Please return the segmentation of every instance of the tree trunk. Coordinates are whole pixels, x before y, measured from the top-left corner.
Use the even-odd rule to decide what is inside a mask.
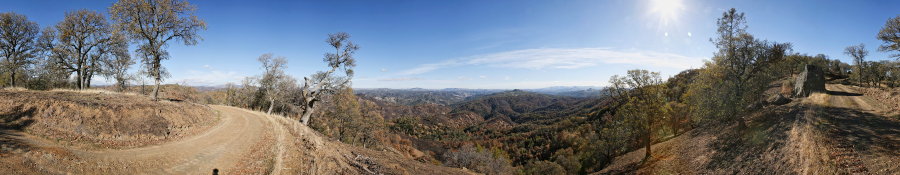
[[[78,89],[82,89],[82,72],[80,68],[76,71],[76,88]]]
[[[271,116],[274,106],[275,103],[274,98],[270,98],[270,105],[268,109],[267,114],[270,114]]]
[[[85,84],[85,89],[90,88],[91,86],[91,81],[93,74],[92,72],[88,72],[85,79],[86,79]]]
[[[308,126],[308,123],[311,116],[314,113],[315,109],[315,108],[310,107],[312,108],[308,108],[305,110],[304,111],[301,118],[301,123]]]
[[[672,115],[672,124],[673,136],[678,136],[679,122],[680,117],[677,113],[676,115]]]
[[[155,78],[155,84],[154,91],[152,97],[152,98],[154,101],[158,101],[158,95],[160,87],[160,83],[161,79],[158,73]]]
[[[649,161],[649,160],[651,157],[651,148],[652,142],[651,138],[652,134],[652,130],[651,128],[650,130],[648,126],[648,132],[644,138],[645,140],[645,150],[646,150],[645,154],[644,161]],[[649,125],[649,122],[648,123]]]
[[[11,70],[10,79],[10,87],[14,87],[16,86],[15,81],[15,70],[13,70],[12,72]]]
[[[743,86],[746,81],[742,80],[739,80],[737,86],[733,95],[738,98],[735,102],[734,100],[733,103],[737,103],[732,109],[732,115],[737,115],[736,119],[737,119],[739,123],[739,126],[742,130],[746,125],[744,120],[744,116],[741,109],[745,107],[741,102],[743,99],[743,94],[741,94],[741,92],[745,92],[744,86]]]
[[[78,83],[78,88],[83,90],[85,86],[85,81],[84,83],[86,72],[85,67],[84,69],[83,65],[78,65],[78,79],[79,85]]]
[[[121,79],[118,83],[118,91],[120,92],[124,92],[126,89],[125,81],[121,81]]]

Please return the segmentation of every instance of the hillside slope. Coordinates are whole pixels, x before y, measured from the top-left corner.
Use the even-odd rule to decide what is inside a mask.
[[[77,91],[65,90],[39,91],[11,90],[0,90],[0,111],[3,127],[7,129],[24,131],[30,134],[55,141],[61,144],[87,149],[112,148],[131,148],[157,144],[179,139],[196,134],[212,126],[218,119],[216,112],[207,106],[191,103],[167,101],[154,102],[148,97],[126,93],[119,93],[100,90]]]
[[[792,174],[888,174],[900,172],[900,129],[900,122],[895,118],[884,115],[886,112],[899,110],[881,104],[870,97],[861,95],[857,88],[834,84],[827,84],[828,93],[815,94],[805,99],[782,106],[769,107],[753,116],[746,129],[739,129],[734,125],[722,125],[696,129],[665,142],[653,145],[653,157],[645,163],[640,162],[644,155],[644,149],[631,152],[617,158],[615,162],[597,174]]]
[[[7,172],[17,174],[128,174],[210,174],[214,169],[223,174],[415,174],[430,173],[453,174],[468,174],[465,171],[421,163],[388,153],[350,146],[334,141],[330,141],[311,129],[294,121],[285,118],[227,106],[217,106],[203,107],[199,104],[197,109],[210,109],[217,113],[217,118],[210,127],[198,130],[197,134],[160,143],[127,148],[83,148],[33,134],[33,130],[27,127],[11,128],[5,127],[2,133],[2,144],[4,151],[0,158],[0,172]],[[5,114],[4,117],[38,119],[32,123],[41,123],[39,113],[18,113],[14,116]],[[59,95],[83,96],[78,92],[67,92]],[[123,115],[111,114],[108,118],[124,118],[129,116]],[[61,130],[78,130],[78,128],[55,128]],[[32,104],[32,101],[20,101],[21,104]],[[24,92],[9,92],[18,94]]]

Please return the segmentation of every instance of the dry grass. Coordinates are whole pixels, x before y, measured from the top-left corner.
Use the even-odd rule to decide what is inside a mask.
[[[879,102],[881,102],[884,108],[887,108],[883,111],[886,116],[891,116],[896,119],[900,119],[900,88],[869,88],[855,87],[856,90],[862,93],[866,96],[872,97]]]
[[[78,93],[91,94],[95,94],[100,95],[98,94],[113,95],[125,95],[140,96],[142,95],[130,92],[117,92],[104,89],[86,89],[82,90],[74,89],[65,89],[55,88],[57,89],[52,89],[48,91],[51,92],[69,92]]]
[[[789,136],[789,147],[794,154],[799,156],[791,157],[791,163],[798,165],[797,173],[802,174],[837,174],[841,171],[832,163],[832,159],[828,153],[833,152],[832,148],[826,145],[824,141],[828,139],[825,134],[816,127],[822,122],[815,117],[819,114],[820,109],[819,105],[811,105],[812,109],[806,112],[797,120],[793,124]],[[819,94],[819,96],[825,96],[827,99],[827,94]]]
[[[28,91],[28,89],[21,87],[5,87],[1,89],[4,91]]]
[[[792,81],[786,80],[784,81],[783,81],[781,86],[780,93],[781,94],[787,97],[789,97],[793,96],[793,85]]]
[[[292,119],[276,115],[266,115],[261,112],[254,111],[254,113],[270,117],[275,124],[282,126],[285,137],[283,144],[284,151],[277,151],[277,147],[273,147],[273,152],[281,152],[282,158],[280,173],[285,174],[447,174],[475,174],[463,170],[438,166],[420,162],[407,158],[402,155],[386,150],[373,150],[354,146],[335,141],[329,140],[323,135],[306,126]]]
[[[0,91],[0,114],[19,116],[14,120],[29,122],[21,130],[48,140],[88,149],[95,148],[122,148],[137,147],[161,143],[194,134],[212,125],[219,118],[209,107],[192,103],[172,102],[164,101],[156,102],[144,96],[100,90],[70,90],[56,89],[49,91]],[[3,122],[12,122],[11,119]]]

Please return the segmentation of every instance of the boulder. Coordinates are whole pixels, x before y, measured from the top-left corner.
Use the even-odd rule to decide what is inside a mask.
[[[797,77],[794,88],[795,97],[805,97],[809,96],[813,92],[825,92],[825,82],[824,71],[819,67],[812,65],[806,65],[804,71]]]
[[[783,105],[788,103],[792,101],[792,100],[786,97],[781,94],[775,94],[767,99],[766,102],[771,105]]]

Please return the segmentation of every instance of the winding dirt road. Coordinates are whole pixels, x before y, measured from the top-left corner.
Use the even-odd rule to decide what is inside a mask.
[[[59,162],[68,166],[45,166],[51,173],[128,174],[210,174],[215,168],[222,174],[229,174],[256,149],[263,149],[263,153],[272,153],[265,156],[267,160],[256,160],[270,162],[272,173],[277,173],[281,168],[281,157],[283,153],[284,128],[271,117],[237,108],[224,106],[213,106],[222,116],[218,124],[201,134],[177,141],[158,145],[131,149],[94,151],[78,150],[57,145],[45,140],[35,137],[26,135],[24,139],[28,141],[33,145],[51,149],[57,149],[71,154],[69,159]]]

